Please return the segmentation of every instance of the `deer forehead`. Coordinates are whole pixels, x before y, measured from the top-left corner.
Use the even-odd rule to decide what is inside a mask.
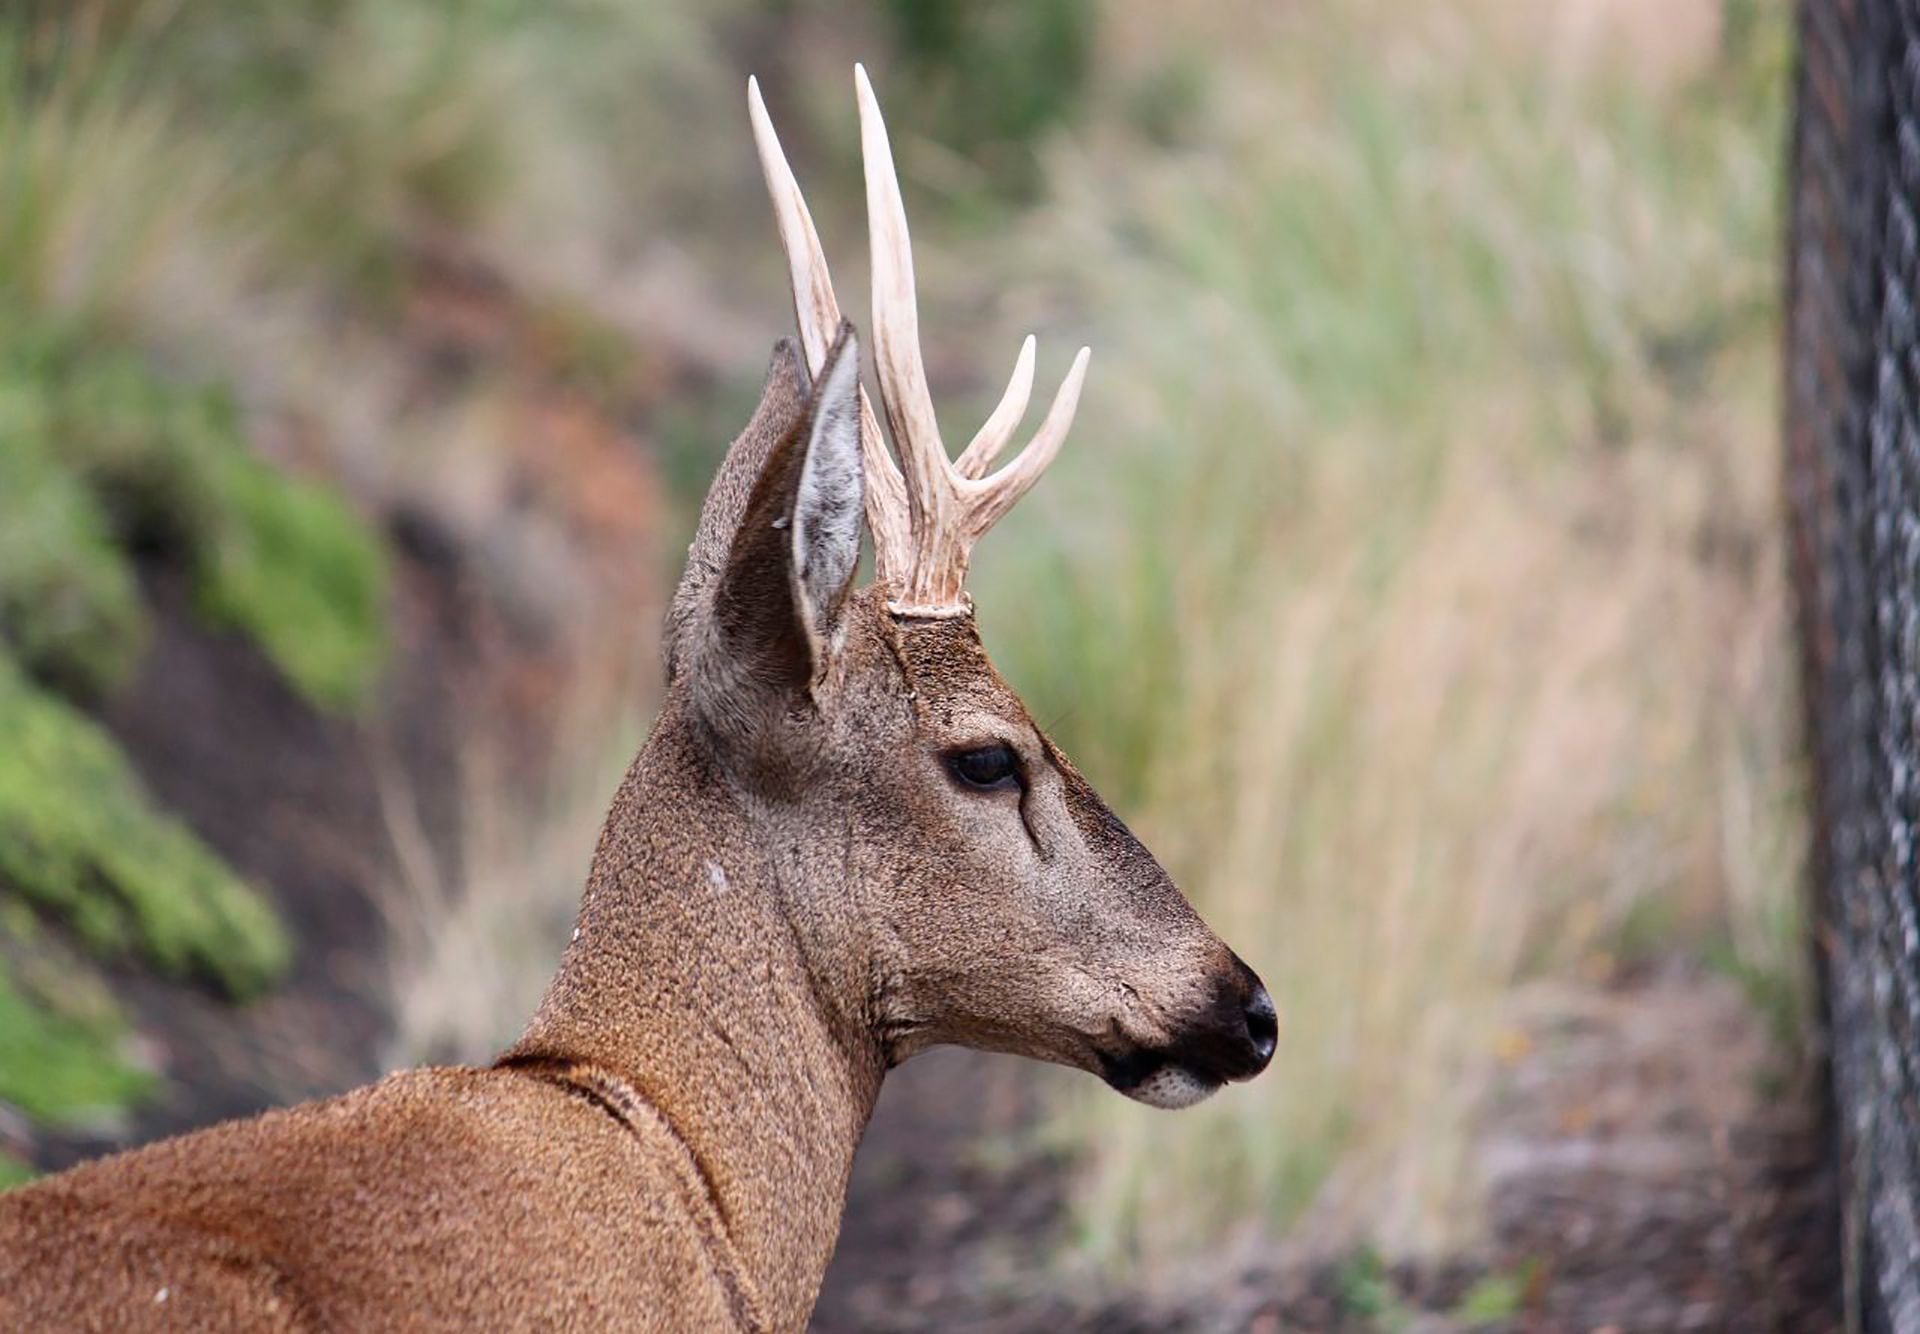
[[[1009,712],[1024,719],[1025,711],[1016,693],[1008,686],[995,669],[978,634],[971,615],[947,619],[894,621],[897,652],[909,687],[923,692],[930,702],[940,702],[950,709],[968,708],[988,712]]]

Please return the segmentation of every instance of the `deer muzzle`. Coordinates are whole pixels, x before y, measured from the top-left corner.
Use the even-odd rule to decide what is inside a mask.
[[[1117,1053],[1100,1053],[1101,1073],[1110,1086],[1133,1099],[1156,1107],[1181,1108],[1205,1099],[1225,1084],[1253,1078],[1267,1068],[1277,1045],[1279,1019],[1269,993],[1251,968],[1234,955],[1228,968],[1215,984],[1209,1002],[1167,1042]]]

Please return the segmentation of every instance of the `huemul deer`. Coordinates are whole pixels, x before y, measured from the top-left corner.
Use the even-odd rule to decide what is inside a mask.
[[[1275,1011],[1255,975],[1201,921],[1157,863],[1038,728],[986,658],[962,587],[973,543],[1038,479],[1067,434],[1088,360],[1082,350],[1030,445],[997,473],[987,471],[1020,422],[1034,372],[1029,338],[1003,401],[956,461],[942,447],[920,359],[911,252],[887,134],[863,71],[856,73],[870,218],[877,380],[897,465],[861,389],[857,337],[839,315],[818,238],[753,84],[751,118],[788,260],[801,340],[776,346],[761,403],[713,482],[668,619],[664,708],[613,801],[559,974],[521,1039],[491,1067],[414,1070],[340,1097],[202,1131],[86,1165],[0,1197],[0,1327],[801,1329],[834,1247],[853,1158],[887,1069],[937,1043],[1017,1053],[1093,1072],[1125,1094],[1158,1107],[1182,1107],[1263,1069],[1275,1046]],[[875,582],[854,589],[863,515],[875,541]]]

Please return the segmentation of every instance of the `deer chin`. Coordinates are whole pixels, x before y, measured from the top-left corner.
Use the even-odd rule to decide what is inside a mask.
[[[1166,1110],[1179,1110],[1196,1105],[1218,1092],[1223,1085],[1179,1065],[1164,1065],[1131,1088],[1118,1088],[1127,1097],[1148,1106]]]
[[[1152,1107],[1168,1110],[1178,1110],[1198,1104],[1220,1090],[1229,1080],[1202,1072],[1165,1050],[1138,1049],[1124,1056],[1100,1055],[1101,1075],[1111,1088],[1133,1100]]]

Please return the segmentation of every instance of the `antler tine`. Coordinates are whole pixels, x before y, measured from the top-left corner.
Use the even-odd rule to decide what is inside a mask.
[[[967,527],[975,538],[993,525],[1029,490],[1059,451],[1071,427],[1090,360],[1091,349],[1082,346],[1064,379],[1044,420],[1027,447],[1001,470],[975,484],[978,498],[970,508]]]
[[[962,478],[972,479],[981,478],[1011,437],[1025,413],[1032,389],[1036,341],[1033,335],[1028,335],[1023,343],[1010,381],[1002,399],[958,458],[954,468]]]
[[[748,78],[749,114],[763,174],[774,208],[777,228],[787,260],[796,318],[810,376],[819,374],[837,333],[841,317],[821,243],[802,194],[778,140],[756,78]],[[860,393],[860,432],[865,475],[866,513],[874,539],[876,576],[884,582],[898,580],[911,560],[911,527],[904,481],[888,450],[864,388]]]
[[[910,240],[886,127],[864,67],[856,63],[855,71],[868,206],[872,272],[873,326],[872,337],[881,401],[905,478],[915,534],[936,531],[947,524],[952,474],[931,402],[918,335],[917,303]]]
[[[756,77],[747,80],[750,119],[763,174],[774,207],[777,229],[787,259],[797,321],[811,376],[820,373],[841,319],[821,243],[802,194],[787,161],[768,114]]]

